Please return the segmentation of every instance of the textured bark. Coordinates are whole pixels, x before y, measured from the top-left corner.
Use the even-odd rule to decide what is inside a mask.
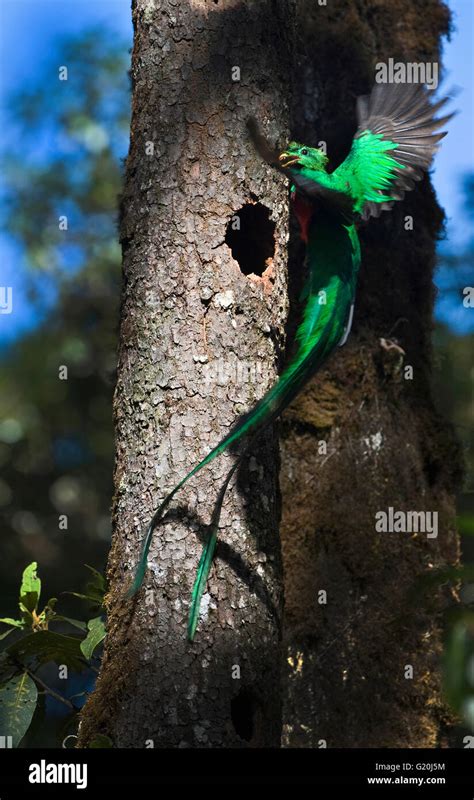
[[[290,26],[285,3],[278,3],[271,14],[265,2],[136,0],[133,5],[135,36],[132,64],[133,112],[121,227],[124,273],[118,380],[115,401],[116,455],[113,547],[109,558],[108,633],[100,678],[82,717],[80,745],[85,746],[98,731],[109,735],[116,746],[193,746],[278,745],[281,730],[280,677],[281,565],[279,539],[278,450],[274,432],[266,433],[229,491],[221,520],[221,541],[203,604],[204,612],[193,645],[185,640],[190,594],[206,530],[221,484],[236,455],[218,459],[178,495],[168,522],[155,533],[145,586],[133,603],[122,598],[139,555],[141,537],[158,502],[219,440],[239,415],[251,407],[277,377],[287,306],[286,292],[287,188],[284,180],[259,163],[246,137],[245,122],[250,112],[269,122],[270,136],[287,131]],[[268,208],[276,225],[255,230],[251,211],[242,217],[241,235],[253,246],[247,256],[253,259],[264,235],[270,250],[262,277],[243,274],[225,242],[228,223],[241,207],[258,201]],[[241,69],[240,81],[231,80],[234,65]],[[154,142],[154,155],[146,155],[148,142]]]
[[[282,450],[282,538],[285,574],[285,621],[288,680],[284,713],[285,743],[292,746],[339,747],[430,747],[446,742],[443,733],[446,711],[439,696],[440,610],[448,599],[437,593],[410,595],[423,576],[458,557],[453,494],[458,478],[459,453],[450,428],[436,413],[430,391],[434,250],[443,219],[427,177],[398,207],[361,229],[362,263],[352,336],[286,414]],[[368,92],[374,80],[374,64],[392,58],[409,61],[439,60],[439,38],[448,28],[448,12],[439,0],[332,0],[325,9],[300,1],[298,19],[305,23],[297,29],[300,69],[293,100],[300,113],[294,138],[313,144],[326,140],[333,167],[346,155],[355,127],[355,96]],[[376,533],[375,514],[391,506],[398,510],[439,511],[439,538],[428,539],[425,534]],[[413,380],[405,380],[399,352],[382,348],[380,338],[396,338],[406,353],[403,363],[414,366]],[[413,215],[414,231],[404,230],[405,215]],[[296,250],[289,268],[292,276],[300,254]],[[405,665],[413,666],[413,679],[405,678]]]
[[[355,97],[370,90],[377,60],[437,60],[440,36],[448,27],[448,14],[440,0],[329,0],[326,6],[304,0],[269,2],[182,2],[137,0],[134,6],[133,121],[123,211],[124,284],[119,373],[116,400],[117,452],[113,547],[109,561],[108,636],[99,684],[83,715],[81,745],[98,732],[108,733],[117,746],[206,745],[278,744],[280,725],[278,663],[280,580],[278,529],[277,453],[272,432],[265,435],[228,498],[222,519],[222,538],[195,644],[184,640],[189,595],[205,530],[222,479],[234,456],[212,466],[181,494],[172,520],[155,535],[145,593],[132,605],[121,595],[138,557],[140,536],[159,499],[218,441],[224,429],[275,381],[288,304],[285,281],[287,198],[285,182],[256,160],[243,134],[246,115],[254,112],[272,140],[283,140],[289,126],[292,137],[314,145],[326,140],[333,167],[347,154],[355,127]],[[439,675],[441,597],[410,596],[422,576],[457,557],[453,497],[459,455],[450,430],[436,413],[430,393],[433,248],[443,220],[427,178],[404,202],[361,230],[363,260],[352,336],[285,416],[282,439],[283,549],[285,573],[285,744],[293,746],[431,746],[443,741]],[[261,278],[243,276],[224,241],[228,222],[244,203],[267,205],[275,222],[274,254]],[[388,509],[439,511],[439,537],[375,532],[375,512]],[[294,236],[290,248],[288,333],[295,329],[303,252]],[[237,362],[264,366],[257,382],[220,379]],[[379,339],[397,337],[415,373],[405,381],[399,351],[383,349]],[[247,233],[253,249],[272,234],[258,226]],[[414,216],[414,231],[404,230],[404,215]],[[241,81],[232,83],[231,66],[241,67]],[[145,156],[145,142],[155,142],[155,157]],[[241,667],[241,680],[232,680],[232,665]],[[405,665],[413,665],[413,680],[405,679]]]

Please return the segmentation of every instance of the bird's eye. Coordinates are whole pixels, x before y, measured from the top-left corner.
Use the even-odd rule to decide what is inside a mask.
[[[305,148],[304,148],[301,150],[301,154],[305,156],[308,155],[308,150]]]

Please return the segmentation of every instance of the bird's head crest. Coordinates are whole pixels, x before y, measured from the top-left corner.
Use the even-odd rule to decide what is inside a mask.
[[[279,156],[280,165],[284,168],[303,168],[313,170],[324,170],[328,162],[328,158],[322,150],[318,148],[312,148],[302,144],[293,141],[288,144],[286,149]]]

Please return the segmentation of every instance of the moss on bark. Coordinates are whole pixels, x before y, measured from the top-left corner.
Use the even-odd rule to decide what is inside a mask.
[[[422,594],[413,602],[412,589],[435,568],[458,560],[458,546],[455,525],[454,492],[459,480],[460,453],[451,429],[437,414],[430,390],[435,243],[444,219],[428,178],[397,207],[361,229],[362,265],[351,338],[284,416],[281,482],[283,505],[282,533],[285,577],[285,626],[287,689],[284,717],[286,745],[300,746],[359,747],[431,747],[439,744],[446,713],[440,695],[440,612],[449,599],[440,592],[428,598]],[[295,80],[294,107],[303,109],[295,134],[311,144],[325,139],[333,166],[347,153],[355,127],[355,97],[371,90],[375,64],[391,57],[407,61],[439,61],[440,36],[448,32],[449,13],[439,0],[336,0],[322,8],[301,1],[299,19],[306,21],[297,32],[301,56],[300,78]],[[391,506],[398,510],[427,510],[439,513],[439,533],[436,539],[421,533],[377,533],[374,514]],[[380,340],[396,340],[406,354],[387,344]],[[413,230],[405,229],[406,214],[413,218]],[[413,367],[413,379],[405,371],[406,365]]]

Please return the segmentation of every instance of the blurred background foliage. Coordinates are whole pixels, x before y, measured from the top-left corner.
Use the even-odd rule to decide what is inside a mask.
[[[13,243],[27,284],[28,300],[35,305],[35,324],[18,338],[6,338],[0,352],[2,387],[0,398],[0,509],[1,515],[0,616],[12,615],[16,609],[18,580],[26,564],[37,560],[48,594],[61,597],[63,612],[74,616],[75,600],[62,594],[66,590],[80,590],[85,578],[84,562],[103,571],[109,546],[113,459],[112,397],[115,375],[120,289],[120,251],[117,232],[118,196],[121,190],[122,160],[127,153],[130,115],[129,43],[111,30],[95,28],[58,41],[50,59],[26,86],[8,97],[9,118],[15,128],[3,157],[2,225]],[[437,319],[434,334],[435,357],[434,394],[440,409],[454,425],[465,450],[466,482],[458,502],[465,560],[474,561],[474,310],[463,305],[463,289],[473,282],[474,240],[472,236],[459,249],[447,239],[439,244]],[[36,714],[29,743],[56,745],[65,731],[62,710],[51,704],[49,726]],[[458,626],[446,649],[452,664],[458,664],[464,633]],[[464,180],[467,220],[474,219],[474,175]],[[93,675],[84,683],[74,678],[69,689],[73,694],[93,687]],[[462,598],[469,608],[473,600],[472,584],[465,584]],[[452,696],[460,697],[455,675],[449,675]],[[59,65],[67,65],[68,81],[59,80]],[[67,215],[67,230],[60,230],[59,219]],[[67,530],[60,525],[60,514],[67,515]],[[60,368],[67,367],[67,380],[61,380]],[[54,685],[54,671],[49,670],[49,681]]]
[[[443,679],[445,694],[453,709],[459,714],[470,731],[474,730],[474,589],[473,574],[474,552],[474,309],[465,295],[465,287],[474,287],[474,234],[472,228],[474,217],[474,172],[465,176],[460,190],[464,197],[464,217],[469,228],[461,246],[455,247],[447,240],[440,243],[438,254],[438,267],[436,279],[438,288],[437,319],[434,332],[434,357],[433,392],[436,402],[446,418],[452,422],[464,453],[464,484],[457,498],[458,528],[461,538],[461,557],[465,573],[457,583],[461,605],[446,610],[443,667]]]
[[[472,226],[474,219],[474,173],[469,173],[464,177],[460,190],[464,198],[464,210],[468,233],[462,245],[454,247],[448,239],[441,242],[438,251],[438,267],[436,277],[438,296],[436,308],[436,320],[433,340],[434,350],[433,395],[438,406],[445,416],[454,425],[457,436],[463,447],[465,473],[464,484],[458,496],[458,523],[464,560],[470,563],[474,561],[474,307],[468,305],[464,290],[469,286],[474,287],[474,232]],[[474,601],[474,587],[468,585],[463,592],[466,601]]]
[[[39,325],[0,351],[2,382],[0,402],[0,504],[2,524],[2,557],[0,561],[2,615],[15,607],[18,578],[27,562],[37,560],[51,594],[78,587],[84,576],[84,561],[103,568],[110,538],[110,508],[112,492],[113,442],[111,408],[115,374],[120,288],[120,251],[117,232],[117,210],[122,178],[122,157],[127,154],[130,106],[128,43],[96,29],[62,40],[41,73],[23,90],[9,97],[9,110],[16,134],[4,157],[3,225],[20,247],[30,301],[36,304]],[[59,80],[58,65],[67,65],[68,80]],[[59,218],[67,215],[67,230],[60,230]],[[67,515],[67,530],[59,525],[59,515]],[[67,366],[67,380],[60,379],[60,369]]]

